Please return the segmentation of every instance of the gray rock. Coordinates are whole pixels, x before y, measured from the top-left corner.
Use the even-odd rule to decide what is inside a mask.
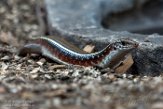
[[[160,35],[156,34],[148,35],[136,34],[125,31],[113,31],[109,29],[105,29],[101,24],[102,20],[107,16],[111,16],[113,13],[115,14],[130,10],[136,7],[140,8],[147,2],[151,0],[45,0],[48,19],[48,24],[50,31],[50,33],[54,35],[55,34],[60,35],[66,39],[76,44],[80,47],[83,47],[84,44],[91,42],[96,44],[98,49],[100,49],[105,45],[113,40],[121,38],[130,38],[139,42],[140,43],[140,47],[135,51],[133,53],[135,63],[132,68],[131,67],[132,72],[138,73],[144,75],[157,75],[163,72],[163,55],[162,57],[163,49],[163,37]],[[163,25],[159,24],[162,26],[163,28]],[[154,24],[153,21],[152,24]],[[144,23],[147,24],[149,23]],[[150,25],[145,25],[148,26]]]

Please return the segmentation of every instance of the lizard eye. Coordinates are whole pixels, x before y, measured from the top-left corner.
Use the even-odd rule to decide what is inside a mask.
[[[122,41],[121,43],[124,47],[126,44],[126,43]]]
[[[135,42],[134,47],[138,47],[139,45],[140,44],[136,43]]]

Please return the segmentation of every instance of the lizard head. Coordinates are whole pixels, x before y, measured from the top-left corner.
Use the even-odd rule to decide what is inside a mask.
[[[105,57],[103,61],[102,60],[104,67],[106,67],[113,68],[113,69],[118,65],[119,65],[120,62],[124,60],[127,54],[128,54],[133,50],[138,47],[138,43],[135,41],[128,39],[122,39],[118,40],[112,43],[111,44],[112,49],[109,54]]]
[[[112,47],[116,50],[124,50],[137,48],[139,44],[135,41],[128,39],[121,39],[117,41],[115,41],[112,45]]]

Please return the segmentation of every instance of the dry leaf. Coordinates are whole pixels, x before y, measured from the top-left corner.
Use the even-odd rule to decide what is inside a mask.
[[[23,92],[21,96],[22,96],[22,98],[26,99],[30,99],[35,97],[35,95],[33,93],[29,92]]]
[[[123,64],[117,67],[115,70],[116,73],[124,73],[132,66],[134,62],[133,63],[132,55],[130,53],[123,62]]]
[[[94,52],[93,51],[95,47],[94,45],[86,45],[83,50],[84,51],[88,53]]]
[[[59,69],[66,68],[66,65],[54,65],[49,67],[50,70]]]

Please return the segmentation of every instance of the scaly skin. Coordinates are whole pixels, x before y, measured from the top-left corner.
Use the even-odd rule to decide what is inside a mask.
[[[79,53],[75,51],[69,49],[64,46],[63,45],[63,44],[49,38],[43,37],[39,37],[41,38],[36,38],[30,43],[25,45],[19,52],[20,55],[23,55],[29,53],[37,53],[49,58],[59,63],[67,65],[71,65],[90,66],[98,66],[104,68],[108,67],[111,68],[112,68],[125,58],[124,57],[134,49],[138,47],[138,44],[134,41],[127,39],[122,39],[114,42],[110,44],[106,47],[100,51],[93,53],[88,54],[84,53]]]

